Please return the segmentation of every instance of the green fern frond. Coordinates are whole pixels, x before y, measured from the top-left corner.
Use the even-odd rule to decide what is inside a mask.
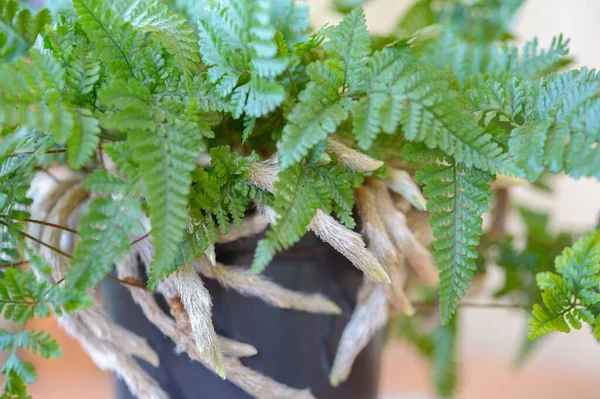
[[[226,234],[231,224],[239,225],[251,199],[242,195],[242,187],[248,175],[248,159],[239,158],[238,153],[229,153],[229,146],[213,147],[210,152],[211,156],[211,172],[199,167],[193,174],[194,183],[192,197],[192,207],[194,222],[198,222],[199,218],[207,222],[216,221],[222,234]]]
[[[283,131],[281,146],[281,155],[280,160],[282,167],[286,168],[300,161],[314,145],[326,138],[330,133],[334,133],[342,122],[348,118],[348,109],[352,103],[352,99],[345,97],[340,97],[339,90],[343,82],[343,71],[339,70],[335,63],[323,62],[318,61],[311,64],[307,67],[307,73],[311,80],[299,96],[299,101],[292,109],[288,116],[288,122]]]
[[[2,398],[19,399],[30,399],[31,397],[27,395],[25,383],[31,383],[37,381],[37,374],[34,364],[28,361],[24,361],[17,356],[16,353],[12,353],[6,360],[2,369],[2,373],[6,376],[3,387],[4,392]]]
[[[354,202],[354,197],[353,188],[357,186],[360,181],[356,179],[356,176],[351,173],[346,172],[342,164],[336,162],[326,165],[307,166],[311,172],[317,175],[319,180],[323,181],[328,188],[329,192],[328,196],[331,201],[331,209],[338,217],[342,222],[350,228],[354,228],[356,224],[352,214]]]
[[[0,0],[0,24],[3,28],[0,34],[0,59],[13,58],[17,56],[25,55],[28,49],[33,46],[39,34],[44,32],[45,26],[52,23],[51,12],[47,9],[43,9],[33,16],[30,9],[22,7],[19,2],[12,0]]]
[[[80,240],[77,245],[71,261],[71,267],[67,273],[64,290],[67,296],[84,293],[96,286],[130,248],[130,235],[142,235],[142,227],[139,222],[143,214],[140,203],[134,199],[125,195],[111,198],[101,197],[95,198],[87,204],[85,212],[81,218]],[[95,175],[93,182],[94,189],[99,186],[99,175]],[[106,176],[104,186],[108,186],[114,182]],[[102,257],[97,255],[103,253]]]
[[[464,296],[474,276],[473,272],[476,268],[477,248],[482,232],[482,216],[488,209],[488,204],[491,199],[491,191],[489,183],[495,178],[488,173],[468,167],[442,154],[428,151],[422,146],[413,145],[406,148],[404,153],[407,158],[421,163],[425,161],[432,162],[420,168],[415,177],[418,183],[426,185],[423,191],[428,200],[426,209],[431,213],[430,222],[435,240],[434,245],[434,256],[440,270],[440,305],[442,324],[448,323],[457,309],[461,297]]]
[[[433,332],[433,341],[434,345],[432,354],[433,360],[433,378],[438,394],[442,397],[451,397],[456,390],[458,383],[458,376],[459,368],[457,363],[458,341],[458,317],[454,316],[447,325],[438,326]]]
[[[581,103],[571,115],[568,128],[570,132],[570,136],[565,158],[565,172],[577,179],[582,176],[592,176],[600,180],[600,137],[598,133],[600,130],[600,100],[597,98],[592,98]]]
[[[281,33],[289,45],[292,46],[307,39],[307,31],[310,25],[309,17],[309,9],[304,0],[279,0],[274,3],[271,11],[271,15],[276,31]]]
[[[174,271],[185,262],[189,262],[200,257],[210,246],[216,243],[219,234],[227,234],[232,224],[239,227],[251,201],[268,206],[272,201],[271,195],[247,180],[249,171],[248,166],[249,159],[239,157],[237,153],[230,153],[228,145],[211,148],[211,166],[209,170],[198,168],[193,174],[193,181],[189,212],[190,218],[185,238],[180,245],[180,252],[177,256],[172,267]]]
[[[5,263],[18,262],[22,259],[22,249],[24,242],[22,234],[24,229],[22,224],[10,222],[14,219],[19,220],[30,217],[27,211],[31,205],[31,200],[28,196],[31,183],[35,176],[38,169],[49,164],[46,151],[52,147],[52,142],[49,137],[27,129],[19,129],[5,138],[0,143],[0,214],[4,216],[0,229],[0,257]]]
[[[125,20],[131,23],[134,28],[143,32],[150,32],[152,38],[163,45],[166,49],[174,58],[182,73],[189,79],[194,73],[198,69],[197,65],[200,61],[200,52],[197,44],[198,40],[193,29],[187,25],[187,21],[177,13],[170,11],[166,5],[154,0],[146,0],[133,3],[126,11],[124,15]]]
[[[135,180],[140,177],[139,165],[133,160],[132,151],[125,141],[115,142],[103,145],[103,149],[109,156],[112,161],[117,167],[120,173],[131,181]],[[135,191],[135,193],[140,194],[139,192]],[[98,191],[102,191],[100,188]]]
[[[526,43],[521,51],[515,46],[503,46],[500,50],[493,49],[491,53],[490,60],[489,71],[504,71],[511,72],[525,78],[534,78],[560,64],[569,51],[569,39],[565,40],[561,34],[559,37],[554,37],[548,49],[540,49],[537,38]]]
[[[207,6],[200,14],[198,23],[199,29],[199,44],[203,61],[209,67],[208,76],[210,81],[216,84],[215,90],[222,98],[231,95],[233,117],[238,118],[244,113],[251,117],[261,117],[272,111],[284,101],[286,93],[282,85],[276,82],[276,78],[286,70],[289,61],[287,57],[278,55],[278,48],[274,41],[275,31],[273,2],[269,0],[250,1],[234,0],[228,2],[208,2]]]
[[[170,268],[179,244],[182,240],[187,217],[186,209],[190,187],[192,180],[193,161],[198,155],[197,144],[193,139],[180,134],[176,130],[165,128],[154,131],[133,131],[129,133],[128,141],[133,151],[134,159],[139,163],[141,174],[147,187],[147,199],[150,212],[155,251],[150,280],[151,287],[168,276],[167,272]]]
[[[0,330],[0,350],[6,350],[11,351],[17,348],[25,349],[46,359],[52,358],[53,359],[59,358],[62,354],[57,342],[52,338],[50,334],[42,330],[32,331],[26,331],[22,330],[15,333],[12,333],[5,330]]]
[[[123,81],[117,80],[102,88],[98,96],[102,104],[112,111],[104,113],[102,121],[103,126],[120,130],[128,133],[127,141],[132,151],[132,158],[139,167],[139,171],[145,183],[155,250],[154,263],[151,268],[150,279],[151,286],[167,277],[172,268],[173,259],[178,252],[179,243],[183,240],[187,217],[186,210],[194,166],[194,162],[203,147],[202,133],[209,133],[187,113],[196,109],[197,103],[191,101],[192,109],[163,97],[152,102],[149,89],[136,80]]]
[[[0,99],[2,103],[0,107],[0,123],[8,127],[13,126],[27,127],[42,132],[51,134],[55,142],[59,144],[68,143],[69,150],[68,159],[69,166],[76,170],[82,167],[91,157],[99,141],[98,136],[100,132],[97,120],[88,109],[81,108],[71,103],[66,92],[67,88],[67,72],[58,60],[50,55],[33,49],[30,53],[31,61],[27,62],[21,59],[17,60],[14,64],[3,64],[0,68]]]
[[[2,368],[7,372],[3,373],[6,375],[1,398],[4,399],[32,399],[27,392],[27,388],[25,384],[26,381],[35,381],[37,376],[35,372],[35,366],[29,362],[24,362],[25,366],[22,365],[20,359],[15,363],[14,357],[10,357],[6,360],[12,365]],[[18,375],[14,372],[24,368],[28,375]]]
[[[367,29],[364,11],[360,8],[356,8],[346,16],[339,25],[329,31],[329,35],[330,41],[326,42],[324,47],[328,55],[338,60],[342,63],[342,87],[345,89],[354,90],[363,85],[364,78],[368,72],[366,66],[368,62],[368,57],[371,52],[370,41],[370,37]]]
[[[528,79],[532,79],[550,71],[563,64],[568,53],[568,40],[564,40],[562,36],[553,39],[549,49],[540,49],[537,39],[526,43],[521,51],[517,46],[505,44],[501,47],[493,47],[488,44],[472,43],[460,35],[455,26],[446,26],[438,39],[424,45],[422,61],[426,64],[435,66],[440,69],[450,66],[461,85],[470,77],[479,73],[500,72],[510,72],[512,76]]]
[[[10,352],[1,373],[5,375],[5,379],[2,398],[16,398],[20,399],[27,398],[26,388],[24,384],[34,382],[37,378],[37,374],[34,366],[32,363],[24,361],[17,356],[17,350],[27,350],[33,353],[37,353],[44,358],[48,359],[50,358],[54,359],[59,358],[62,354],[57,342],[48,333],[41,330],[35,331],[30,331],[20,330],[15,333],[4,330],[0,330],[0,350],[5,350]]]
[[[428,148],[438,148],[454,158],[456,162],[464,164],[468,168],[473,167],[486,171],[517,175],[521,174],[520,170],[511,165],[508,156],[483,128],[479,127],[472,115],[463,112],[463,108],[455,93],[448,87],[448,83],[438,79],[436,72],[422,71],[412,75],[406,85],[406,103],[401,118],[404,134],[408,140],[423,142]]]
[[[31,269],[23,271],[11,267],[6,270],[0,281],[0,312],[6,320],[9,320],[15,323],[22,323],[35,317],[39,318],[49,316],[51,309],[60,313],[60,302],[58,299],[58,288],[54,286],[50,288],[44,280],[38,281]]]
[[[483,125],[487,127],[496,117],[501,122],[507,122],[514,126],[522,122],[518,117],[523,116],[525,119],[527,111],[525,107],[532,108],[530,92],[531,86],[530,82],[522,80],[511,75],[502,75],[494,74],[491,78],[479,80],[480,75],[466,85],[471,88],[467,93],[468,100],[466,105],[470,111],[474,113],[478,121],[483,121]]]
[[[600,303],[600,295],[598,288],[600,281],[600,232],[596,232],[587,235],[578,240],[573,246],[565,249],[555,262],[556,273],[548,272],[537,274],[538,285],[542,290],[542,297],[543,305],[535,304],[529,321],[528,334],[530,340],[553,331],[569,332],[571,328],[580,329],[583,322],[594,325],[595,318],[590,309],[591,307]]]
[[[568,148],[565,144],[568,137],[587,121],[579,119],[575,125],[573,121],[590,101],[595,101],[600,85],[600,74],[594,71],[582,70],[552,77],[542,81],[538,103],[538,107],[541,117],[551,123],[545,148],[545,155],[544,164],[552,173],[559,173],[565,166],[564,161]],[[600,149],[592,145],[586,150],[596,152],[600,155]],[[589,115],[593,122],[594,115]],[[597,169],[594,174],[600,173]],[[578,166],[571,164],[572,168]]]
[[[252,266],[254,272],[261,272],[268,264],[276,252],[289,248],[299,240],[304,235],[311,220],[319,208],[326,213],[336,212],[342,221],[349,226],[354,226],[354,221],[352,217],[353,199],[353,193],[352,188],[358,184],[356,178],[344,170],[341,164],[334,162],[322,164],[319,157],[312,157],[307,163],[294,165],[280,172],[274,186],[275,196],[272,208],[277,214],[275,222],[266,234],[266,238],[259,241]]]
[[[94,52],[90,49],[86,42],[80,41],[74,49],[72,49],[72,54],[66,62],[68,62],[67,71],[67,82],[74,92],[76,96],[80,98],[88,95],[94,90],[96,85],[100,79],[102,69],[101,64]]]
[[[132,186],[131,183],[124,178],[113,174],[105,170],[96,170],[85,179],[85,188],[91,192],[103,193],[104,195],[119,196],[126,195],[130,190]]]
[[[281,171],[275,184],[275,199],[273,208],[277,215],[276,223],[266,232],[266,237],[260,240],[257,246],[252,267],[253,272],[259,273],[267,266],[276,252],[289,248],[301,238],[306,231],[307,227],[320,205],[328,204],[328,187],[320,180],[310,179],[305,168],[300,165],[296,165]]]
[[[518,167],[522,168],[529,179],[534,182],[546,168],[556,174],[564,169],[576,176],[600,176],[598,159],[600,152],[597,145],[598,137],[595,130],[598,125],[597,97],[600,81],[595,71],[589,72],[585,69],[560,75],[554,75],[540,81],[537,88],[534,83],[523,83],[533,88],[524,92],[523,109],[519,124],[515,121],[509,144],[509,152]]]
[[[593,333],[596,340],[600,341],[600,315],[598,315],[594,322],[593,327]]]
[[[72,133],[68,141],[68,166],[75,170],[79,169],[87,163],[93,156],[100,141],[99,136],[101,132],[99,123],[90,110],[83,108],[78,108],[74,114],[74,124]]]
[[[544,147],[547,138],[548,128],[547,124],[531,125],[522,127],[518,127],[512,130],[509,142],[509,148],[513,149],[513,159],[516,165],[523,169],[527,178],[533,182],[543,173],[544,169],[543,163],[544,159]]]
[[[95,46],[99,58],[106,67],[107,72],[114,78],[125,78],[134,76],[136,67],[136,52],[141,51],[143,44],[144,34],[136,30],[120,15],[112,8],[109,2],[101,0],[73,0],[73,6],[78,16],[82,27],[89,39]]]
[[[443,32],[437,39],[426,43],[422,48],[422,53],[421,62],[424,64],[434,66],[439,69],[450,67],[461,86],[466,81],[467,77],[485,71],[485,66],[489,51],[487,47],[480,45],[470,43],[460,36],[455,27],[451,26],[444,26]]]
[[[3,63],[0,67],[0,97],[2,101],[0,107],[0,124],[8,126],[23,126],[47,133],[51,131],[57,142],[64,143],[70,135],[72,124],[72,117],[69,104],[61,100],[61,94],[66,84],[64,69],[57,60],[36,50],[31,50],[31,63],[19,58],[12,64]]]
[[[407,76],[414,71],[414,65],[415,59],[408,52],[391,48],[386,48],[377,52],[370,57],[367,71],[364,75],[368,95],[361,98],[352,108],[353,124],[353,133],[360,147],[365,150],[369,148],[381,130],[389,135],[395,132],[401,120],[401,113],[405,99],[405,81]]]

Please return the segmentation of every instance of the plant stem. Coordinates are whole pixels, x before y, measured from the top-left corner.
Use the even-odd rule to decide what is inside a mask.
[[[35,153],[33,152],[19,152],[15,153],[11,153],[5,156],[8,158],[11,157],[15,157],[23,155],[29,155]],[[65,149],[58,149],[54,150],[50,150],[45,152],[45,154],[58,154],[65,153],[68,151]]]
[[[291,84],[293,92],[294,92],[296,99],[297,100],[298,100],[298,96],[299,94],[296,86],[293,77],[289,68],[286,68],[287,74]]]
[[[40,220],[32,219],[28,218],[20,219],[11,218],[5,215],[0,215],[1,220],[2,219],[10,219],[14,221],[32,223],[41,225],[54,228],[75,234],[76,234],[80,233],[78,231],[65,226],[63,226],[48,222]]]
[[[132,246],[138,243],[146,238],[150,236],[150,233],[146,233],[146,234],[138,238],[132,242],[131,243],[130,245]]]
[[[531,309],[532,305],[528,304],[510,303],[486,302],[461,302],[459,305],[460,307],[469,308],[501,309],[527,310]],[[436,306],[440,304],[437,302],[417,302],[412,304],[414,308],[424,308]]]
[[[43,241],[36,238],[25,232],[21,231],[16,231],[23,236],[43,246],[52,250],[57,253],[66,257],[70,259],[73,257],[69,254]],[[5,225],[3,226],[9,227],[9,225],[4,222],[0,221],[0,225]]]
[[[119,141],[115,139],[104,135],[98,135],[99,138],[100,136],[100,138],[111,142],[115,142]]]
[[[11,263],[4,264],[0,264],[0,268],[18,267],[26,264],[30,262],[24,260],[24,261],[15,262]]]
[[[71,255],[61,250],[34,237],[24,232],[20,231],[19,232],[20,234],[29,239],[51,250],[70,259],[73,257]]]
[[[104,160],[103,151],[101,143],[98,143],[97,150],[99,162],[102,168],[106,170]]]
[[[494,208],[492,212],[492,224],[490,229],[489,234],[492,239],[497,240],[501,239],[505,232],[506,224],[506,220],[509,209],[510,203],[510,194],[509,189],[505,188],[501,188],[495,191],[496,203]]]
[[[147,288],[145,284],[142,282],[138,280],[132,279],[128,279],[124,280],[117,277],[111,274],[108,274],[105,276],[121,284],[126,285],[134,286],[135,287],[145,289]]]

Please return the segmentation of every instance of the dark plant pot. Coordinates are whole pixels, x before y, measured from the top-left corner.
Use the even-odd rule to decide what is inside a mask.
[[[276,256],[265,272],[268,277],[287,288],[307,292],[321,292],[337,303],[343,311],[342,316],[315,315],[297,311],[278,309],[265,304],[259,299],[244,297],[233,291],[223,288],[215,281],[204,279],[213,299],[213,320],[216,331],[222,335],[256,346],[259,355],[241,360],[245,365],[293,388],[309,388],[318,399],[373,399],[377,398],[382,335],[372,340],[359,356],[347,381],[336,388],[330,386],[328,378],[339,340],[355,306],[356,294],[363,276],[348,260],[310,233],[291,249]],[[229,382],[223,380],[199,364],[189,359],[186,354],[176,355],[173,343],[148,322],[125,288],[108,279],[102,287],[106,308],[116,322],[144,337],[160,356],[160,368],[144,364],[145,368],[174,399],[247,399],[251,397]],[[222,263],[241,266],[251,264],[258,236],[231,243],[217,246],[217,260]],[[120,380],[117,384],[117,399],[133,398]]]

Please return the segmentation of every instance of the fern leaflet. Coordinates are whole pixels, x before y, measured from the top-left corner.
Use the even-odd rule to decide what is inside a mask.
[[[428,199],[427,208],[431,213],[430,222],[435,240],[434,247],[434,255],[440,270],[440,307],[442,324],[448,323],[457,309],[461,297],[465,295],[476,268],[477,249],[482,231],[482,216],[488,209],[488,204],[491,199],[491,190],[489,184],[494,178],[488,173],[468,167],[442,154],[429,152],[425,147],[412,145],[406,148],[405,154],[409,159],[422,162],[427,160],[431,163],[421,168],[415,176],[416,181],[425,185],[424,194]]]
[[[600,232],[585,235],[572,246],[565,249],[555,262],[556,273],[550,272],[538,273],[537,278],[538,285],[542,290],[542,296],[543,306],[539,304],[534,305],[528,328],[528,336],[530,340],[553,331],[569,332],[571,327],[579,330],[582,326],[582,321],[594,325],[595,317],[589,308],[600,303],[600,295],[598,288],[600,281]]]

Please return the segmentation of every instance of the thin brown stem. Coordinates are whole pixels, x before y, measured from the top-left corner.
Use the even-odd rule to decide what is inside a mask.
[[[5,219],[10,219],[19,222],[24,222],[37,224],[62,230],[73,234],[78,234],[79,232],[77,230],[64,226],[59,225],[52,223],[40,220],[32,219],[29,218],[19,219],[10,218],[5,215],[0,215],[0,218]]]
[[[102,139],[112,142],[116,142],[119,141],[115,139],[107,136],[102,135],[98,135],[98,137],[100,137]]]
[[[132,286],[139,288],[145,289],[147,288],[145,284],[139,280],[130,278],[128,279],[120,279],[117,277],[111,274],[107,274],[106,277],[120,283],[121,284]]]
[[[29,262],[24,260],[24,261],[15,262],[11,263],[4,264],[0,264],[0,268],[18,267],[29,263]]]
[[[464,301],[459,304],[460,307],[467,308],[474,308],[497,309],[508,309],[523,310],[527,310],[531,309],[532,305],[528,304],[510,303],[486,302],[468,302]],[[440,304],[437,302],[413,302],[412,305],[416,308],[425,308],[438,306]]]
[[[138,238],[132,242],[131,243],[130,245],[132,246],[136,244],[150,236],[150,233],[146,233],[146,234]]]
[[[15,157],[23,155],[29,155],[35,153],[30,151],[31,152],[23,152],[11,153],[5,156],[8,158],[11,157]],[[68,151],[65,149],[58,149],[54,150],[50,150],[45,152],[45,154],[58,154],[65,153]]]
[[[501,188],[495,191],[495,195],[496,199],[495,206],[492,212],[492,222],[489,234],[492,239],[496,240],[500,239],[504,235],[506,228],[506,220],[510,205],[510,193],[508,188]]]
[[[101,143],[99,143],[97,149],[98,156],[99,162],[102,168],[106,170],[104,160],[103,151]]]
[[[66,257],[70,259],[73,257],[69,254],[35,237],[27,233],[22,231],[18,231],[18,233],[27,238],[43,246],[52,250],[57,253]],[[10,227],[5,223],[0,221],[0,225],[5,225],[3,226]]]

